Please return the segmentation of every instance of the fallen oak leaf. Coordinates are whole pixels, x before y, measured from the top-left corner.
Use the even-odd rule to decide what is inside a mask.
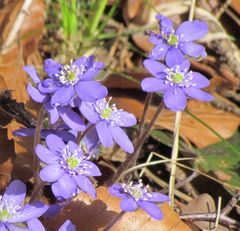
[[[69,203],[69,205],[62,210],[58,215],[53,218],[49,218],[43,221],[47,230],[57,230],[66,219],[70,219],[76,226],[78,230],[91,231],[95,230],[96,231],[104,230],[107,224],[113,220],[121,212],[119,204],[120,204],[120,199],[117,198],[110,195],[106,187],[98,187],[97,190],[97,197],[95,200],[93,199],[85,193],[81,193]],[[191,229],[183,222],[179,219],[178,214],[171,210],[167,204],[161,205],[161,209],[164,215],[164,219],[160,221],[152,219],[147,213],[140,209],[135,212],[126,213],[112,226],[111,231],[115,231],[126,230],[131,231],[135,230],[142,231],[191,231]]]

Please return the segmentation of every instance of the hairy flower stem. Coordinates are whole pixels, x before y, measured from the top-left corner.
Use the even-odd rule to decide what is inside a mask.
[[[179,133],[181,121],[181,117],[182,113],[183,112],[179,111],[177,112],[176,113],[175,122],[174,137],[174,141],[171,156],[171,160],[172,160],[170,177],[169,184],[169,188],[170,206],[173,207],[174,207],[174,192],[175,182],[176,170],[179,147]],[[191,6],[189,14],[189,21],[192,21],[194,16],[194,12],[195,8],[196,0],[192,0]]]
[[[43,189],[44,183],[43,181],[39,181],[37,185],[34,185],[34,189],[31,196],[29,200],[29,203],[31,203],[35,201],[36,201],[39,196],[39,192],[40,194],[42,187]]]
[[[148,109],[151,102],[152,97],[153,93],[147,93],[147,95],[145,101],[143,112],[141,120],[139,124],[139,129],[138,133],[139,132],[137,140],[139,140],[141,136],[143,131],[144,125],[146,118]]]
[[[118,180],[121,175],[127,168],[131,167],[134,162],[135,162],[137,155],[136,155],[140,150],[143,144],[151,131],[152,128],[159,116],[161,112],[164,108],[164,104],[163,101],[161,101],[152,119],[147,127],[144,131],[142,135],[139,139],[135,145],[135,150],[133,154],[129,155],[125,162],[121,165],[116,173],[107,181],[106,181],[105,185],[109,186],[111,185]]]
[[[113,218],[104,229],[103,231],[109,231],[113,226],[126,212],[125,211],[121,211],[118,215]]]
[[[153,93],[147,93],[146,99],[145,100],[143,112],[140,123],[139,122],[139,126],[138,135],[136,141],[137,142],[139,141],[142,135],[145,122],[147,114],[148,109],[151,102],[151,98],[152,100]],[[135,166],[140,154],[140,148],[136,154],[135,153],[135,158],[132,164],[132,166]]]
[[[87,133],[89,130],[95,126],[95,124],[91,124],[90,126],[86,128],[86,130],[81,133],[79,133],[81,134],[77,136],[77,144],[79,145],[83,138]]]
[[[33,165],[34,173],[33,171],[34,177],[34,192],[36,188],[37,188],[41,181],[39,177],[39,173],[40,163],[35,151],[35,147],[40,143],[41,137],[41,132],[43,125],[43,120],[46,112],[44,107],[42,106],[39,111],[38,113],[37,124],[35,129],[34,138],[34,146],[33,161]],[[39,192],[39,189],[38,190]],[[37,196],[36,197],[37,199]]]

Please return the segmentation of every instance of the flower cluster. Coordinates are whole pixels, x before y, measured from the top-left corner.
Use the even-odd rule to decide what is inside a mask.
[[[214,98],[209,94],[199,89],[209,86],[209,82],[208,79],[198,72],[189,71],[190,64],[186,57],[197,58],[206,57],[206,52],[203,46],[195,43],[194,41],[203,37],[207,33],[208,29],[207,23],[197,20],[183,22],[176,30],[174,30],[173,23],[169,18],[161,15],[157,15],[156,18],[158,21],[160,28],[160,33],[158,34],[150,31],[146,33],[149,35],[149,41],[155,45],[151,52],[149,53],[148,58],[144,62],[145,68],[153,75],[152,77],[143,79],[141,86],[144,92],[159,92],[163,93],[163,99],[166,107],[173,111],[182,111],[186,106],[188,97],[194,99],[205,101],[210,101]],[[159,60],[165,60],[166,65],[157,61]]]
[[[100,145],[107,148],[112,146],[115,142],[127,153],[134,153],[134,146],[123,128],[134,126],[137,122],[134,115],[118,108],[115,104],[111,102],[111,97],[106,98],[108,94],[107,88],[97,81],[98,76],[102,74],[104,67],[103,62],[96,62],[93,56],[71,60],[69,64],[63,65],[51,59],[44,60],[44,70],[47,76],[43,80],[39,77],[35,68],[31,66],[25,66],[24,69],[32,79],[32,83],[28,84],[27,91],[34,101],[41,103],[48,115],[43,121],[43,128],[40,134],[42,143],[35,147],[36,154],[42,163],[39,175],[42,181],[51,184],[52,191],[56,198],[60,200],[70,199],[82,190],[96,198],[96,191],[91,179],[101,175],[101,171],[93,161],[99,154]],[[198,59],[206,56],[205,48],[195,42],[207,33],[208,27],[206,23],[198,20],[184,22],[175,30],[171,20],[161,15],[156,15],[160,28],[160,33],[147,32],[149,39],[155,46],[143,63],[152,76],[142,80],[141,85],[142,89],[147,92],[163,92],[163,100],[167,108],[174,111],[183,111],[187,104],[187,98],[208,101],[212,100],[212,96],[201,90],[209,85],[208,79],[201,74],[190,70],[190,63],[186,58]],[[17,180],[10,184],[0,202],[0,230],[16,230],[14,223],[24,223],[28,230],[45,230],[38,218],[49,208],[41,202],[35,202],[21,207],[26,193],[26,186],[21,182]],[[160,209],[155,203],[161,203],[169,201],[168,197],[157,192],[150,192],[148,186],[144,186],[140,179],[138,183],[116,184],[109,188],[111,194],[122,199],[120,206],[122,210],[130,212],[142,208],[155,219],[161,220],[163,215]],[[23,128],[13,133],[16,135],[25,136],[34,135],[35,128]],[[76,230],[75,225],[68,219],[58,230]]]

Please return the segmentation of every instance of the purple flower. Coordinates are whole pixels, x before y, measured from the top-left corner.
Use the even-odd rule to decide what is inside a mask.
[[[24,183],[19,180],[15,180],[10,183],[0,201],[0,230],[20,230],[18,226],[13,224],[22,223],[26,223],[27,228],[21,230],[45,231],[45,229],[41,223],[37,218],[41,216],[48,208],[48,206],[41,202],[36,202],[32,203],[22,206],[26,195],[26,187]]]
[[[134,115],[130,113],[123,111],[122,109],[118,110],[115,104],[109,105],[109,101],[105,99],[100,99],[93,103],[82,102],[79,107],[79,108],[82,113],[91,123],[96,124],[96,130],[99,138],[101,142],[104,147],[109,147],[113,145],[113,140],[124,150],[127,152],[132,153],[134,150],[133,144],[125,133],[120,127],[128,127],[132,126],[136,124],[136,119]]]
[[[63,224],[58,230],[59,231],[76,231],[76,227],[70,220],[66,220]]]
[[[167,202],[170,200],[168,196],[161,194],[157,192],[149,192],[148,190],[148,186],[144,186],[141,180],[139,180],[138,184],[133,184],[135,183],[131,182],[128,184],[115,184],[111,187],[109,187],[109,191],[111,195],[118,197],[122,199],[120,206],[123,211],[131,212],[136,211],[139,207],[146,211],[149,215],[155,219],[160,220],[164,217],[159,207],[153,203],[160,203]]]
[[[197,20],[190,21],[186,21],[179,25],[177,29],[174,31],[173,23],[170,19],[166,17],[161,15],[157,15],[156,18],[158,20],[160,27],[160,34],[156,34],[152,32],[146,32],[150,35],[149,39],[155,46],[148,56],[149,58],[154,59],[158,59],[158,60],[166,58],[167,61],[171,60],[176,62],[183,61],[185,55],[196,58],[202,57],[206,57],[205,47],[193,42],[205,36],[208,30],[208,26],[207,23]]]
[[[48,148],[40,144],[36,145],[36,152],[41,161],[47,165],[40,171],[40,177],[43,181],[52,183],[52,190],[54,194],[57,198],[61,197],[66,199],[71,197],[75,195],[79,189],[84,191],[88,193],[93,197],[95,197],[96,193],[95,189],[88,177],[91,176],[100,176],[101,174],[100,170],[94,163],[90,162],[76,143],[69,141],[66,145],[61,138],[55,135],[51,134],[46,137],[46,143]]]
[[[69,127],[78,131],[84,131],[86,127],[78,114],[70,109],[69,107],[65,106],[53,106],[51,103],[51,97],[52,97],[50,93],[43,93],[39,90],[42,83],[42,82],[38,76],[35,68],[31,66],[25,66],[24,69],[28,74],[31,78],[36,86],[36,87],[29,83],[27,87],[27,91],[28,93],[35,102],[42,103],[44,106],[49,115],[50,119],[50,123],[53,124],[57,122],[60,116],[62,119]]]
[[[165,104],[170,110],[175,111],[179,111],[183,110],[186,106],[187,102],[187,96],[196,100],[209,101],[213,100],[213,97],[209,94],[199,89],[209,86],[209,80],[201,74],[197,72],[189,71],[190,66],[190,62],[187,60],[177,64],[169,60],[166,62],[167,66],[155,60],[148,59],[143,62],[145,68],[154,76],[152,77],[143,79],[141,83],[142,89],[147,92],[163,92],[164,94],[163,99]]]
[[[65,105],[69,104],[76,94],[81,100],[89,102],[93,102],[100,98],[104,98],[108,92],[106,88],[96,81],[93,80],[99,73],[104,67],[104,64],[100,62],[94,62],[94,56],[84,57],[78,59],[74,61],[71,61],[69,65],[62,65],[58,63],[51,59],[47,59],[44,64],[44,68],[46,72],[50,78],[45,79],[39,86],[40,92],[45,93],[52,93],[51,104],[54,105]]]

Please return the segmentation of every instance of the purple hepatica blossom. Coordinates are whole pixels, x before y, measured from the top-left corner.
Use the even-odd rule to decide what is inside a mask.
[[[87,160],[87,159],[83,152],[75,142],[69,141],[67,145],[66,145],[61,138],[55,135],[51,134],[46,137],[46,143],[48,148],[40,144],[36,145],[36,152],[41,161],[47,164],[40,172],[40,176],[43,181],[52,183],[52,191],[56,197],[61,197],[66,199],[74,196],[77,192],[78,188],[88,193],[94,198],[96,194],[94,186],[88,178],[90,176],[100,176],[101,173],[98,167],[93,163]]]
[[[131,212],[136,211],[139,207],[146,211],[149,215],[155,219],[160,220],[164,217],[159,207],[153,203],[160,203],[167,202],[170,200],[168,196],[161,194],[157,192],[149,192],[148,190],[148,186],[144,186],[141,180],[139,180],[138,184],[133,184],[133,181],[128,184],[115,184],[111,187],[109,187],[109,191],[111,195],[118,197],[122,199],[120,206],[123,211]]]
[[[70,65],[62,65],[58,63],[51,59],[47,59],[44,64],[44,68],[46,72],[50,78],[45,79],[39,86],[40,91],[46,93],[53,93],[51,100],[51,105],[65,105],[69,104],[71,100],[75,97],[75,93],[81,100],[89,102],[93,102],[100,98],[104,98],[108,92],[106,88],[96,81],[93,80],[99,73],[103,68],[104,64],[100,62],[94,62],[94,56],[88,57],[83,57],[76,60],[70,62]]]
[[[22,206],[24,200],[26,195],[26,187],[24,183],[19,180],[13,180],[10,184],[6,189],[4,194],[0,200],[0,230],[20,230],[43,231],[45,230],[42,224],[37,218],[41,216],[48,208],[48,206],[41,202],[36,202],[32,203]],[[29,228],[20,228],[18,223],[24,223]]]
[[[175,65],[173,60],[173,63],[169,61],[167,62],[167,66],[155,60],[148,59],[143,62],[145,68],[155,77],[146,78],[142,80],[141,85],[142,89],[147,92],[164,92],[163,100],[165,104],[170,110],[175,111],[179,111],[183,110],[186,106],[187,102],[187,96],[194,99],[205,101],[210,101],[214,98],[209,94],[199,89],[209,86],[209,80],[201,74],[197,72],[189,71],[190,66],[190,62],[187,60]]]
[[[26,71],[33,81],[37,88],[36,88],[29,83],[27,87],[27,91],[28,93],[35,102],[42,103],[44,106],[49,115],[50,119],[50,123],[52,124],[56,123],[60,116],[62,119],[69,127],[78,131],[82,131],[85,130],[86,126],[84,124],[82,120],[77,113],[73,111],[66,106],[53,106],[51,103],[51,94],[47,93],[43,93],[39,90],[39,86],[43,83],[42,82],[38,76],[35,68],[31,66],[25,66],[24,69]]]
[[[109,105],[109,101],[105,99],[100,99],[94,103],[90,103],[84,102],[81,103],[79,108],[82,113],[91,123],[96,124],[96,130],[99,138],[101,142],[104,147],[109,147],[113,145],[113,140],[125,151],[131,154],[134,150],[133,144],[125,133],[120,127],[128,127],[132,126],[136,124],[136,119],[134,115],[130,113],[123,111],[122,109],[118,110],[115,104]]]
[[[58,230],[59,231],[76,231],[76,227],[70,220],[66,220],[63,224]]]
[[[160,28],[160,34],[156,34],[152,32],[147,32],[149,35],[149,41],[156,45],[148,56],[148,57],[152,59],[162,59],[166,58],[166,60],[174,60],[177,62],[182,61],[185,55],[196,58],[202,57],[206,57],[205,48],[202,46],[193,42],[194,41],[199,39],[205,36],[208,30],[208,26],[207,23],[197,20],[190,21],[186,21],[179,25],[175,32],[173,25],[173,22],[168,18],[161,15],[157,15],[156,18],[159,22]]]

